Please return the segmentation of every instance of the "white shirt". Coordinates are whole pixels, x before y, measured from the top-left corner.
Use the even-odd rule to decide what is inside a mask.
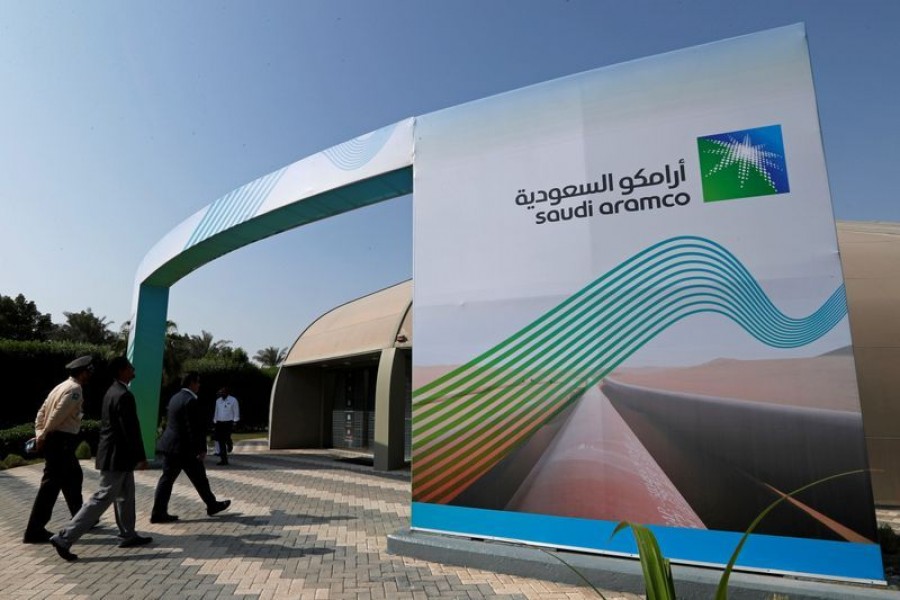
[[[221,422],[230,421],[235,422],[239,421],[239,407],[238,402],[235,397],[229,395],[225,398],[217,397],[213,422]]]

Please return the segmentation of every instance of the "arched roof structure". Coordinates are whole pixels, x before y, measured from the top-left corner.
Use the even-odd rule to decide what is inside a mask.
[[[408,280],[339,306],[319,317],[299,336],[282,363],[282,367],[325,361],[339,357],[349,357],[377,352],[385,348],[410,348],[412,343],[412,281]]]

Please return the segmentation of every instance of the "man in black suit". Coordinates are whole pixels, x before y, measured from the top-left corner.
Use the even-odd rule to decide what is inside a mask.
[[[151,543],[152,538],[139,535],[135,530],[135,492],[134,469],[146,469],[147,463],[136,408],[135,399],[128,386],[135,376],[134,368],[126,357],[117,357],[111,361],[110,368],[115,379],[103,398],[101,427],[96,462],[96,467],[100,472],[100,487],[64,528],[58,534],[51,537],[50,541],[60,556],[69,561],[77,560],[77,556],[70,551],[71,546],[89,529],[95,524],[111,504],[115,503],[116,522],[119,528],[120,547],[127,548]]]
[[[162,455],[163,471],[156,488],[153,508],[150,519],[151,523],[170,523],[178,520],[178,516],[169,514],[168,505],[175,480],[183,470],[206,505],[209,517],[230,507],[230,500],[218,501],[211,490],[203,462],[206,455],[206,424],[208,420],[201,407],[197,396],[200,386],[200,377],[198,372],[190,372],[182,379],[182,389],[171,398],[167,410],[167,419],[166,428],[157,443],[157,451]]]

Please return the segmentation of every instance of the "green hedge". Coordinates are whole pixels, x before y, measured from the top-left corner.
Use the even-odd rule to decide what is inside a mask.
[[[3,468],[7,469],[25,465],[27,463],[26,459],[21,456],[17,454],[9,454],[2,462]]]
[[[34,425],[30,423],[6,429],[0,431],[0,460],[11,454],[24,455],[24,445],[27,440],[34,436]]]
[[[38,410],[51,389],[66,379],[67,375],[64,365],[76,357],[88,354],[94,356],[96,368],[93,378],[84,386],[84,414],[90,418],[99,418],[104,394],[112,382],[112,376],[105,368],[113,352],[109,347],[78,343],[60,342],[17,341],[0,339],[0,364],[4,364],[4,371],[14,375],[6,381],[0,405],[0,428],[14,428],[24,423],[33,423]],[[263,370],[250,363],[244,363],[219,357],[208,357],[203,359],[186,361],[183,371],[197,370],[202,376],[200,396],[209,412],[211,421],[216,391],[226,384],[239,402],[242,416],[238,431],[257,431],[268,427],[269,402],[276,369]],[[160,390],[160,416],[164,415],[168,400],[181,386],[173,385]],[[87,438],[95,454],[96,450],[96,436],[93,441]],[[0,439],[0,457],[4,456],[5,448]]]
[[[86,460],[91,459],[94,454],[91,449],[89,444],[85,441],[81,441],[75,451],[75,455],[77,459],[82,460]]]
[[[105,370],[111,351],[108,347],[79,343],[57,342],[17,341],[1,339],[0,344],[0,361],[5,373],[12,374],[4,382],[3,398],[0,402],[0,428],[14,427],[19,424],[33,422],[40,407],[50,390],[68,377],[64,366],[76,357],[88,354],[94,356],[96,368],[94,376],[84,388],[85,401],[84,413],[93,417],[99,416],[103,395],[113,379]]]
[[[96,456],[99,440],[100,429],[102,424],[100,420],[90,419],[84,419],[82,422],[80,437],[83,441],[87,442],[90,447],[92,456]]]
[[[209,416],[209,424],[211,430],[217,390],[226,385],[239,403],[241,419],[235,431],[264,431],[268,426],[270,396],[274,380],[274,375],[250,363],[241,363],[216,357],[187,361],[184,368],[185,372],[198,371],[201,376],[201,387],[198,396]],[[181,387],[174,385],[163,389],[160,404],[160,420],[164,417],[168,401]]]
[[[28,423],[5,429],[0,430],[0,461],[11,454],[24,455],[24,445],[26,441],[35,435],[33,423]],[[79,437],[90,446],[92,455],[96,455],[99,437],[101,422],[98,420],[84,419]]]

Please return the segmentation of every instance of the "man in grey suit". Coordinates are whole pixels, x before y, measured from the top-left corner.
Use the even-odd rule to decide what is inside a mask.
[[[139,535],[135,530],[135,492],[134,469],[146,469],[147,464],[139,422],[137,416],[135,399],[128,387],[135,375],[134,368],[126,357],[117,357],[111,361],[110,368],[115,379],[103,398],[101,428],[96,463],[96,467],[100,472],[100,487],[64,528],[58,534],[51,537],[50,541],[60,556],[68,561],[77,560],[77,556],[70,551],[71,546],[88,530],[95,524],[111,504],[115,503],[116,522],[119,528],[120,547],[127,548],[151,543],[152,538]]]
[[[163,471],[156,488],[153,508],[150,519],[151,523],[170,523],[178,520],[178,516],[169,514],[168,505],[175,480],[183,470],[204,502],[209,516],[219,513],[230,506],[230,500],[218,501],[211,490],[203,462],[207,451],[206,432],[207,417],[203,412],[197,396],[200,386],[200,377],[198,372],[190,372],[182,379],[182,389],[171,398],[167,410],[167,419],[166,428],[157,443],[157,451],[162,455]]]

